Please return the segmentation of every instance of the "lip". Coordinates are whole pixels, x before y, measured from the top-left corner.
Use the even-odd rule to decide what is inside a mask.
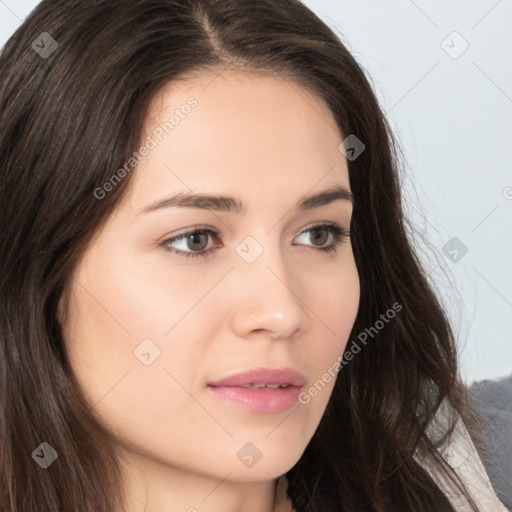
[[[210,387],[241,387],[252,384],[277,385],[288,385],[300,387],[304,386],[306,382],[305,378],[297,371],[291,368],[273,369],[260,367],[225,378],[208,384]]]
[[[261,367],[231,376],[208,384],[207,389],[218,398],[247,409],[261,413],[275,413],[285,411],[297,403],[302,388],[306,383],[306,379],[297,371],[291,368],[273,369]],[[285,386],[281,388],[270,389],[265,386]],[[260,386],[258,387],[246,387],[248,386]]]

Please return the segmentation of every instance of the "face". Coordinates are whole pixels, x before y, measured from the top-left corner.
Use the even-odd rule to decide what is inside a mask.
[[[319,424],[333,388],[332,368],[346,345],[359,305],[359,281],[349,236],[352,207],[347,162],[338,147],[343,139],[327,106],[308,91],[281,78],[256,76],[231,72],[215,78],[205,75],[167,86],[154,101],[146,121],[143,149],[124,198],[85,252],[71,280],[65,304],[64,337],[72,368],[94,411],[117,437],[124,450],[137,458],[184,471],[238,481],[261,481],[284,474],[298,461]],[[331,379],[324,377],[331,368]]]

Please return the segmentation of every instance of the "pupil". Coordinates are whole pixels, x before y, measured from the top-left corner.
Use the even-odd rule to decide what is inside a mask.
[[[207,243],[207,238],[205,234],[201,233],[195,233],[189,236],[189,249],[203,250]],[[201,244],[201,239],[204,243],[206,238],[206,243]],[[199,244],[199,248],[197,245],[195,244]],[[203,239],[200,238],[203,237]]]
[[[312,230],[312,238],[315,243],[318,242],[318,245],[323,245],[327,242],[326,237],[328,237],[328,233],[325,229],[320,228]],[[322,232],[324,236],[322,238]],[[318,236],[319,234],[320,232],[320,236]]]

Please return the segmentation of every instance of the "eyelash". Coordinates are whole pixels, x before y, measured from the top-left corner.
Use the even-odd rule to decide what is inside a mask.
[[[197,228],[195,229],[165,240],[160,244],[165,250],[174,254],[180,257],[201,257],[205,258],[209,256],[213,253],[213,249],[204,250],[199,252],[186,252],[169,248],[168,245],[179,240],[185,239],[194,234],[208,234],[218,238],[219,233],[213,229],[205,228],[203,229]],[[335,253],[343,238],[349,238],[351,233],[347,230],[334,223],[325,223],[323,224],[315,225],[305,229],[299,235],[318,229],[325,229],[333,235],[333,241],[330,246],[322,247],[309,246],[325,253]]]

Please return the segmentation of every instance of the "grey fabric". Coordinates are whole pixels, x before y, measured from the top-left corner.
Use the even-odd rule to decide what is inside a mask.
[[[475,425],[466,425],[488,475],[490,481],[498,497],[508,509],[512,509],[512,375],[499,380],[486,380],[475,383],[468,388],[468,396],[470,408],[475,417]]]

